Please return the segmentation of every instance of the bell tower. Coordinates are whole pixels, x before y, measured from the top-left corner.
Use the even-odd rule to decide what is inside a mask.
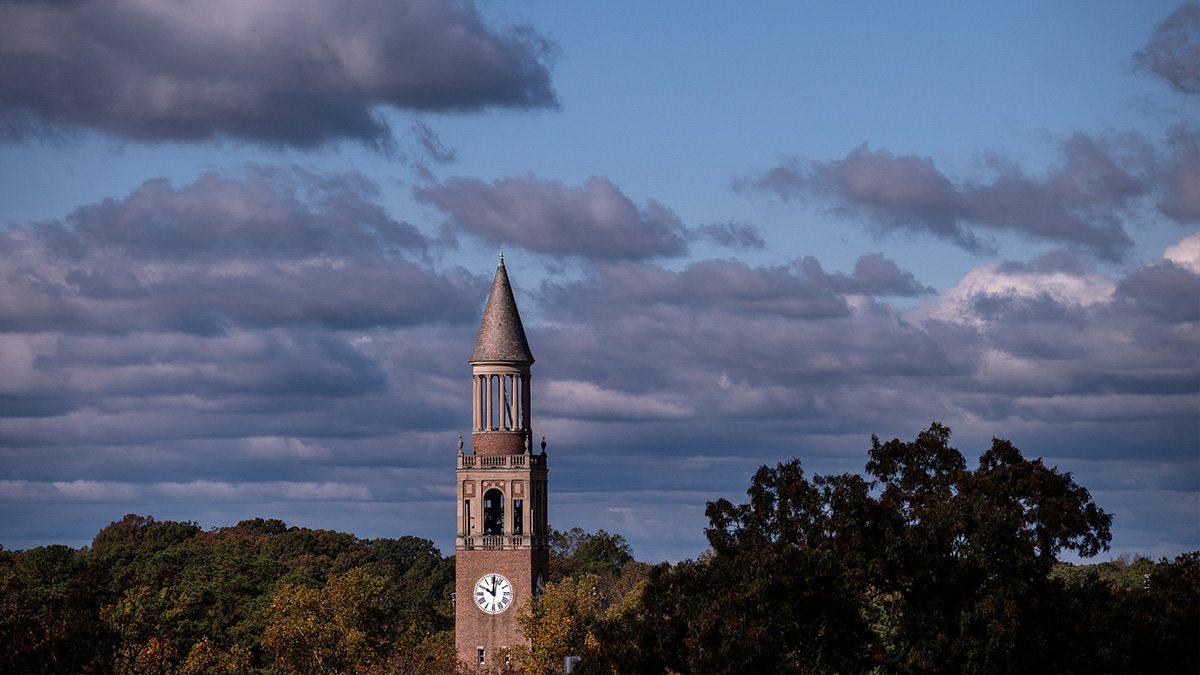
[[[501,254],[471,358],[472,376],[471,393],[472,425],[470,454],[464,454],[461,436],[457,458],[456,617],[456,646],[459,660],[469,664],[490,663],[499,649],[527,644],[515,620],[520,606],[539,592],[548,572],[547,465],[544,440],[536,454],[533,448],[531,422],[531,367],[534,363]]]

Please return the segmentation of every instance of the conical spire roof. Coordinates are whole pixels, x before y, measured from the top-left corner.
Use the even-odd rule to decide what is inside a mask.
[[[488,299],[479,333],[470,359],[471,363],[490,362],[511,362],[530,363],[534,362],[526,337],[506,270],[501,256]]]

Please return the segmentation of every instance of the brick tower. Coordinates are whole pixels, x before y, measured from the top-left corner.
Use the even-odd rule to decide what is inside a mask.
[[[501,255],[471,358],[473,426],[471,436],[471,454],[463,454],[461,439],[456,471],[458,508],[456,550],[456,644],[459,659],[470,664],[491,663],[498,649],[526,644],[515,619],[519,610],[542,586],[548,570],[547,516],[547,466],[544,445],[534,453],[531,426],[530,366],[534,363]]]

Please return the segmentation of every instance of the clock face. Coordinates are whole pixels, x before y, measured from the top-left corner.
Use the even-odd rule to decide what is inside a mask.
[[[491,614],[498,614],[503,612],[511,605],[513,598],[513,592],[511,584],[507,578],[497,573],[489,573],[480,578],[475,585],[473,593],[476,604],[483,612]]]

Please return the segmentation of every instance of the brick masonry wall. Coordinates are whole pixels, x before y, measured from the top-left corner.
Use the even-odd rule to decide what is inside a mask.
[[[523,454],[525,450],[524,444],[525,432],[494,432],[476,432],[472,434],[472,449],[474,455],[490,455]]]
[[[472,665],[477,663],[477,647],[484,646],[489,661],[498,648],[527,644],[515,618],[521,613],[531,597],[536,579],[540,572],[544,579],[548,572],[548,549],[519,549],[515,550],[473,550],[456,552],[456,646],[459,659]],[[473,601],[473,588],[477,581],[486,574],[495,572],[505,576],[513,586],[513,602],[505,612],[493,615],[483,612]]]

